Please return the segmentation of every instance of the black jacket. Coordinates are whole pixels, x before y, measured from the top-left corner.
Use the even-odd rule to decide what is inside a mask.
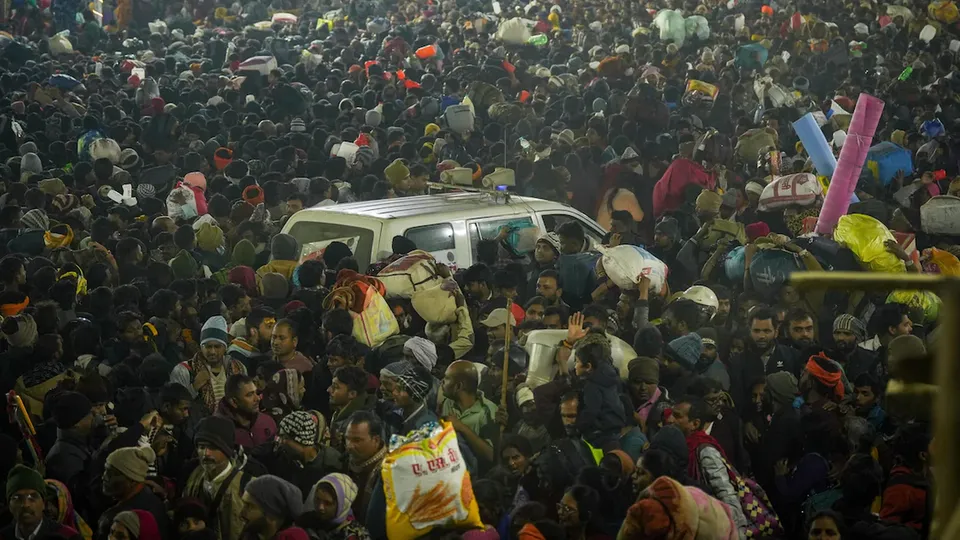
[[[617,438],[621,429],[626,425],[624,407],[619,395],[620,383],[620,378],[615,368],[610,363],[602,363],[590,372],[583,381],[581,405],[577,420],[576,426],[584,438],[595,446],[602,444],[602,440],[611,436]]]
[[[34,538],[37,540],[48,538],[60,538],[66,540],[82,540],[78,532],[69,527],[60,524],[48,518],[43,518],[39,530]],[[14,522],[0,530],[0,540],[17,540],[16,533],[16,523]]]
[[[789,372],[799,379],[800,373],[803,366],[801,355],[796,349],[781,344],[777,344],[766,364],[762,360],[760,352],[750,348],[742,354],[735,355],[730,358],[728,368],[731,381],[731,387],[730,392],[739,413],[744,414],[745,408],[751,406],[750,385],[755,381],[763,378],[767,375],[781,371]]]
[[[764,432],[760,444],[760,450],[755,456],[757,460],[753,464],[753,472],[756,479],[767,491],[775,507],[779,501],[779,494],[776,490],[774,479],[774,467],[777,461],[784,459],[789,459],[802,447],[800,419],[802,414],[796,409],[789,407],[779,411],[772,416],[768,429]]]
[[[86,483],[81,478],[85,470],[92,463],[92,449],[88,440],[71,432],[58,429],[57,440],[45,460],[46,472],[46,477],[63,482],[76,497],[76,489],[81,482]]]
[[[129,510],[142,510],[152,513],[157,523],[161,539],[168,539],[168,517],[162,500],[154,494],[149,486],[144,485],[137,493],[125,501],[120,502],[103,512],[98,522],[94,537],[98,539],[107,539],[112,521],[118,513]]]
[[[882,365],[881,359],[876,352],[866,350],[858,346],[845,357],[828,356],[840,362],[843,367],[845,376],[851,384],[855,383],[857,377],[864,373],[868,373],[877,378],[878,381],[885,381],[885,371]]]

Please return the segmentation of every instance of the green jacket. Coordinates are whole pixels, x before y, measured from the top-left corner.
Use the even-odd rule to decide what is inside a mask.
[[[243,527],[243,522],[240,517],[243,503],[241,499],[246,485],[253,476],[234,465],[233,469],[223,481],[228,482],[218,506],[212,509],[214,499],[222,486],[222,484],[217,486],[217,491],[210,495],[204,488],[204,475],[202,467],[197,466],[190,475],[184,488],[183,496],[199,498],[210,510],[211,514],[216,515],[216,520],[211,524],[218,540],[238,540]]]

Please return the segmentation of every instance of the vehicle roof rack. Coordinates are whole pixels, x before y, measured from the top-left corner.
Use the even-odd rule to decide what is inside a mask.
[[[427,194],[433,194],[434,191],[445,192],[453,192],[458,191],[463,192],[478,193],[489,197],[493,202],[503,204],[509,204],[512,194],[506,190],[506,186],[499,186],[503,190],[499,189],[478,188],[466,186],[434,182],[427,182]]]

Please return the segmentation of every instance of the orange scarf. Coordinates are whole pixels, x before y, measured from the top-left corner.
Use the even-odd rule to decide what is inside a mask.
[[[519,531],[518,536],[518,540],[546,540],[544,536],[532,523],[528,523]]]
[[[29,297],[25,297],[24,301],[21,303],[13,303],[0,305],[0,314],[4,317],[9,317],[14,316],[18,314],[24,310],[30,303]]]
[[[842,382],[842,371],[831,372],[827,371],[817,360],[829,361],[828,357],[821,355],[815,355],[810,357],[806,365],[806,369],[810,375],[814,377],[826,386],[833,389],[837,399],[842,400],[846,391]]]

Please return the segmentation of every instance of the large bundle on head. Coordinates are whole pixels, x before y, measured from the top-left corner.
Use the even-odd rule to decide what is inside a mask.
[[[651,25],[659,29],[660,41],[673,41],[678,47],[682,47],[687,36],[686,25],[682,13],[676,10],[660,10]]]
[[[770,182],[762,191],[759,201],[759,210],[765,212],[795,206],[805,207],[813,205],[821,198],[822,187],[813,174],[807,173],[798,173],[779,177]]]
[[[624,290],[636,289],[641,277],[646,276],[650,281],[650,289],[656,293],[661,293],[666,283],[668,268],[664,263],[641,247],[632,245],[623,245],[610,248],[601,248],[602,257],[597,263],[597,274],[603,272],[616,286]]]
[[[530,39],[531,33],[526,23],[520,17],[515,17],[500,24],[497,30],[496,36],[498,40],[511,45],[523,45]]]
[[[376,277],[384,284],[387,298],[399,297],[404,298],[411,298],[415,292],[434,288],[439,286],[442,280],[450,276],[449,271],[445,266],[437,262],[431,253],[420,250],[414,250],[380,270]]]
[[[869,270],[879,272],[902,273],[906,271],[904,263],[886,249],[885,242],[896,239],[888,228],[879,221],[869,216],[861,214],[853,214],[840,217],[833,234],[834,240],[850,249],[857,257],[863,267]]]
[[[342,269],[338,275],[333,289],[322,303],[325,310],[339,308],[348,310],[353,319],[353,337],[370,347],[376,347],[393,335],[399,333],[399,325],[392,311],[383,296],[386,292],[383,284],[378,279],[363,275],[348,269]]]
[[[439,425],[433,422],[404,436],[394,435],[382,466],[383,485],[387,508],[386,513],[387,536],[391,540],[403,540],[424,536],[436,527],[482,528],[477,501],[473,495],[471,479],[459,447],[456,432],[451,424],[444,422]]]

